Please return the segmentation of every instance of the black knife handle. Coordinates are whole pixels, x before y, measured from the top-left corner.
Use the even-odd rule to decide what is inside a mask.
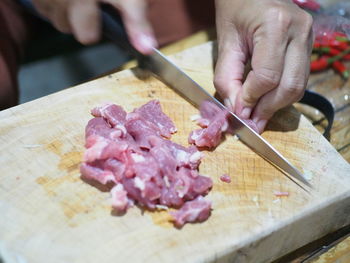
[[[315,108],[324,114],[324,115],[328,122],[327,126],[325,129],[323,134],[326,139],[330,140],[330,138],[331,134],[330,134],[334,119],[335,112],[334,108],[332,104],[328,99],[323,96],[322,95],[310,90],[305,90],[305,93],[303,97],[299,102],[310,106]]]

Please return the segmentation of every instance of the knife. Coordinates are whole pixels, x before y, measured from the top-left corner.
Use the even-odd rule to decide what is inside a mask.
[[[212,96],[165,56],[157,49],[154,49],[152,54],[146,56],[138,52],[129,42],[120,16],[116,10],[107,4],[101,4],[102,31],[105,38],[109,39],[138,60],[141,67],[149,70],[175,91],[181,95],[195,106],[199,107],[203,101],[208,100],[214,103],[224,110],[229,112],[231,123],[233,128],[233,132],[237,135],[240,140],[258,154],[283,172],[292,180],[305,190],[308,191],[299,183],[312,187],[301,173],[285,158],[262,137],[247,125],[237,116],[226,108],[222,103]],[[31,3],[26,0],[21,0],[26,2],[26,7],[33,13],[38,15]]]

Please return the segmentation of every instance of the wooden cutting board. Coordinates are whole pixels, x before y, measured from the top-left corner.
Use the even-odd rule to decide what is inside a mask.
[[[210,262],[267,262],[277,258],[326,234],[350,223],[350,166],[310,123],[292,107],[277,113],[263,136],[295,165],[309,176],[314,189],[308,194],[239,141],[230,136],[214,151],[206,153],[199,172],[212,178],[215,184],[207,198],[213,201],[212,215],[206,222],[198,224],[187,224],[180,230],[173,227],[166,211],[143,212],[137,207],[131,208],[124,216],[117,216],[111,212],[109,193],[85,183],[80,179],[79,166],[84,148],[84,128],[90,117],[89,110],[95,106],[107,101],[122,105],[128,112],[152,99],[159,99],[164,110],[175,122],[179,132],[172,139],[186,146],[188,133],[197,126],[189,119],[197,110],[158,80],[138,70],[127,70],[98,79],[28,103],[0,112],[0,254],[6,263],[19,262]],[[213,93],[213,59],[214,49],[212,43],[207,43],[170,57],[204,87]],[[225,173],[229,173],[233,181],[229,184],[220,181],[219,176]],[[273,191],[289,191],[290,197],[277,198]]]

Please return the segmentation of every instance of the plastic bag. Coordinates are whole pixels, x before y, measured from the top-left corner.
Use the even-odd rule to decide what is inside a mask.
[[[338,1],[334,3],[330,4],[328,0],[293,0],[297,5],[304,9],[308,11],[313,15],[314,21],[313,28],[316,39],[325,39],[334,37],[334,32],[341,33],[345,34],[350,39],[350,1]]]

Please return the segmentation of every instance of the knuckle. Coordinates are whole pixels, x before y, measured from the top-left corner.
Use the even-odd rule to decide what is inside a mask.
[[[311,41],[312,37],[312,33],[313,19],[311,15],[306,12],[302,10],[301,9],[301,13],[299,21],[301,22],[300,25],[298,32],[299,30],[299,37],[305,42]]]
[[[275,27],[276,27],[280,28],[278,29],[284,31],[290,27],[293,21],[293,18],[291,14],[284,6],[277,4],[268,9],[266,13],[267,18],[268,16],[269,21],[271,21]]]
[[[258,84],[259,86],[268,87],[273,87],[271,88],[278,86],[280,79],[280,74],[278,71],[264,68],[261,68],[255,72],[255,76]]]
[[[293,101],[293,102],[298,100],[303,96],[305,89],[305,84],[301,82],[299,81],[301,80],[291,80],[288,84],[284,86],[284,95],[287,99],[288,98]]]
[[[249,90],[244,90],[242,94],[242,97],[243,101],[248,105],[246,106],[251,106],[255,105],[256,101],[257,103],[258,98],[254,93]]]

